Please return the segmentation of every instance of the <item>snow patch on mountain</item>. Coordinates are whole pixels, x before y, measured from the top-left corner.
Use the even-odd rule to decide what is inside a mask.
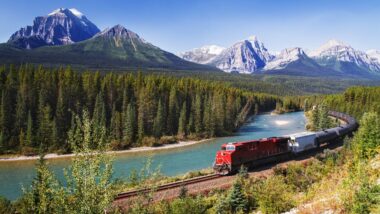
[[[80,12],[76,9],[58,8],[50,13],[46,16],[40,16],[35,18],[32,26],[27,26],[14,33],[7,42],[13,44],[21,48],[31,49],[49,45],[63,45],[70,44],[88,39],[90,38],[100,31],[95,24],[90,21]]]
[[[316,50],[311,52],[310,55],[313,59],[316,59],[319,63],[323,65],[327,62],[336,61],[352,63],[356,65],[360,68],[371,71],[380,72],[380,63],[372,58],[364,52],[355,49],[350,46],[345,44],[342,42],[335,40],[331,40],[326,43]]]
[[[294,48],[289,48],[285,49],[272,60],[264,67],[264,70],[276,70],[285,68],[286,66],[292,62],[296,61],[300,59],[305,58],[307,57],[305,53],[301,48],[296,47]]]
[[[366,54],[370,56],[371,59],[378,62],[379,64],[380,62],[380,52],[379,50],[375,50],[374,49],[366,51]]]
[[[200,48],[196,48],[190,51],[183,52],[178,54],[180,57],[188,61],[194,62],[202,64],[206,64],[208,63],[225,49],[226,48],[215,45],[208,45]]]

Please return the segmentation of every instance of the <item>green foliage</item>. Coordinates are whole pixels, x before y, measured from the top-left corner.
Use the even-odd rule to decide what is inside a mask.
[[[235,181],[232,187],[227,198],[227,202],[229,206],[231,211],[234,213],[240,211],[246,212],[248,209],[248,201],[243,191],[243,186],[240,180],[239,179]]]
[[[363,183],[355,194],[354,197],[353,202],[350,206],[350,209],[351,213],[357,213],[364,214],[371,213],[371,207],[376,204],[380,204],[380,185],[371,185],[367,183]]]
[[[1,196],[0,197],[0,213],[4,214],[8,214],[16,212],[14,210],[14,208],[9,200]]]
[[[380,115],[380,87],[367,87],[358,86],[352,87],[347,89],[343,94],[331,95],[327,96],[323,99],[326,104],[330,109],[346,113],[358,119],[360,119],[365,112],[375,112]]]
[[[356,134],[352,143],[354,145],[355,155],[356,159],[367,159],[372,157],[379,152],[378,151],[380,144],[380,118],[378,113],[372,112],[365,113],[360,121],[360,127]]]
[[[4,86],[0,88],[1,99],[0,108],[0,132],[3,140],[1,145],[3,152],[11,151],[16,152],[27,150],[40,149],[50,152],[60,151],[65,153],[72,152],[74,148],[69,145],[67,132],[74,127],[73,114],[82,117],[82,110],[87,108],[90,119],[94,122],[94,135],[101,133],[101,127],[105,127],[106,139],[111,141],[113,149],[122,149],[130,147],[141,146],[144,138],[159,138],[167,135],[184,137],[188,136],[195,137],[221,136],[233,132],[249,114],[254,113],[254,108],[262,111],[273,109],[275,103],[278,98],[274,96],[254,93],[231,87],[225,84],[190,78],[177,78],[153,75],[133,74],[120,74],[110,73],[103,75],[97,72],[87,72],[81,73],[73,72],[70,67],[55,69],[46,69],[41,66],[37,68],[25,64],[17,69],[12,68],[3,72],[0,84]],[[90,147],[96,148],[96,143]],[[21,138],[24,145],[20,145]],[[22,130],[23,136],[19,138]]]
[[[256,193],[257,202],[260,210],[264,213],[279,213],[287,211],[291,209],[295,204],[293,198],[293,193],[290,188],[285,182],[283,176],[272,176],[267,179],[260,184],[256,190],[255,195]]]
[[[329,117],[328,112],[329,110],[325,103],[321,103],[323,104],[318,105],[315,109],[311,111],[312,115],[311,116],[311,126],[312,124],[311,130],[315,131],[322,130],[334,127],[338,125],[337,122],[334,121]]]
[[[102,213],[109,207],[113,200],[116,192],[114,192],[113,183],[111,182],[112,170],[112,162],[109,157],[104,153],[106,145],[105,128],[104,126],[99,128],[94,120],[90,120],[88,113],[84,110],[82,118],[76,115],[75,124],[69,132],[69,142],[74,149],[75,155],[70,170],[66,170],[65,175],[67,182],[67,189],[69,193],[70,202],[67,208],[70,213]],[[99,131],[99,133],[95,133],[94,130]]]
[[[65,211],[64,198],[64,193],[63,189],[48,168],[42,155],[37,165],[37,171],[36,176],[31,185],[30,189],[24,189],[24,194],[22,197],[21,202],[16,208],[18,212],[23,213],[57,213]]]
[[[187,187],[183,185],[183,187],[182,185],[180,189],[179,196],[178,197],[182,199],[186,198],[188,193],[188,191]]]

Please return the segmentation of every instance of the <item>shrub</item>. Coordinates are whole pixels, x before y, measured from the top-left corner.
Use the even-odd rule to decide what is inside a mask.
[[[142,145],[147,146],[154,147],[161,146],[161,144],[153,137],[144,137],[142,140]]]
[[[256,194],[257,201],[260,210],[264,213],[279,213],[290,210],[295,204],[295,203],[292,197],[293,193],[291,187],[285,183],[283,176],[272,176],[259,184],[254,194]]]
[[[380,198],[379,193],[380,195],[380,185],[376,185],[372,186],[367,183],[361,185],[360,189],[356,192],[354,196],[353,202],[352,204],[348,206],[349,210],[353,213],[359,213],[363,214],[370,213],[370,211],[371,207],[375,204],[380,203]]]
[[[0,213],[14,213],[14,212],[11,202],[7,199],[1,196],[0,197]]]
[[[34,147],[25,146],[23,148],[22,146],[21,153],[22,155],[29,156],[33,156],[38,154],[38,153],[37,149],[33,148]]]
[[[159,141],[159,144],[163,145],[168,144],[172,144],[177,143],[177,139],[173,136],[162,136]]]

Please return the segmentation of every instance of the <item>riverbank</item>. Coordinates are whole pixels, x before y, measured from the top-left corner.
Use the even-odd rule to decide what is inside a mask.
[[[108,151],[105,153],[110,154],[119,154],[136,153],[147,152],[161,150],[171,149],[189,146],[193,145],[207,141],[212,140],[212,138],[208,139],[204,139],[197,141],[179,141],[178,143],[172,144],[166,144],[162,146],[156,147],[137,147],[125,150],[115,151]],[[0,162],[6,162],[21,161],[38,160],[40,156],[12,156],[10,157],[0,157]],[[44,158],[47,159],[72,158],[75,154],[62,154],[62,155],[54,153],[49,153],[51,154],[46,154]]]

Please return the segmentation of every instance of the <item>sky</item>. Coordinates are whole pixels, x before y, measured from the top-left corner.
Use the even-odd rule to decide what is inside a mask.
[[[165,50],[176,53],[211,44],[227,47],[238,41],[245,39],[252,35],[256,35],[265,45],[272,52],[291,47],[300,47],[311,50],[318,47],[330,39],[337,39],[359,50],[380,49],[380,1],[374,0],[361,1],[357,0],[248,0],[101,0],[97,1],[91,0],[0,0],[0,42],[6,42],[11,35],[21,27],[32,25],[34,17],[45,15],[58,8],[76,8],[101,29],[119,24],[135,32],[149,42]]]

